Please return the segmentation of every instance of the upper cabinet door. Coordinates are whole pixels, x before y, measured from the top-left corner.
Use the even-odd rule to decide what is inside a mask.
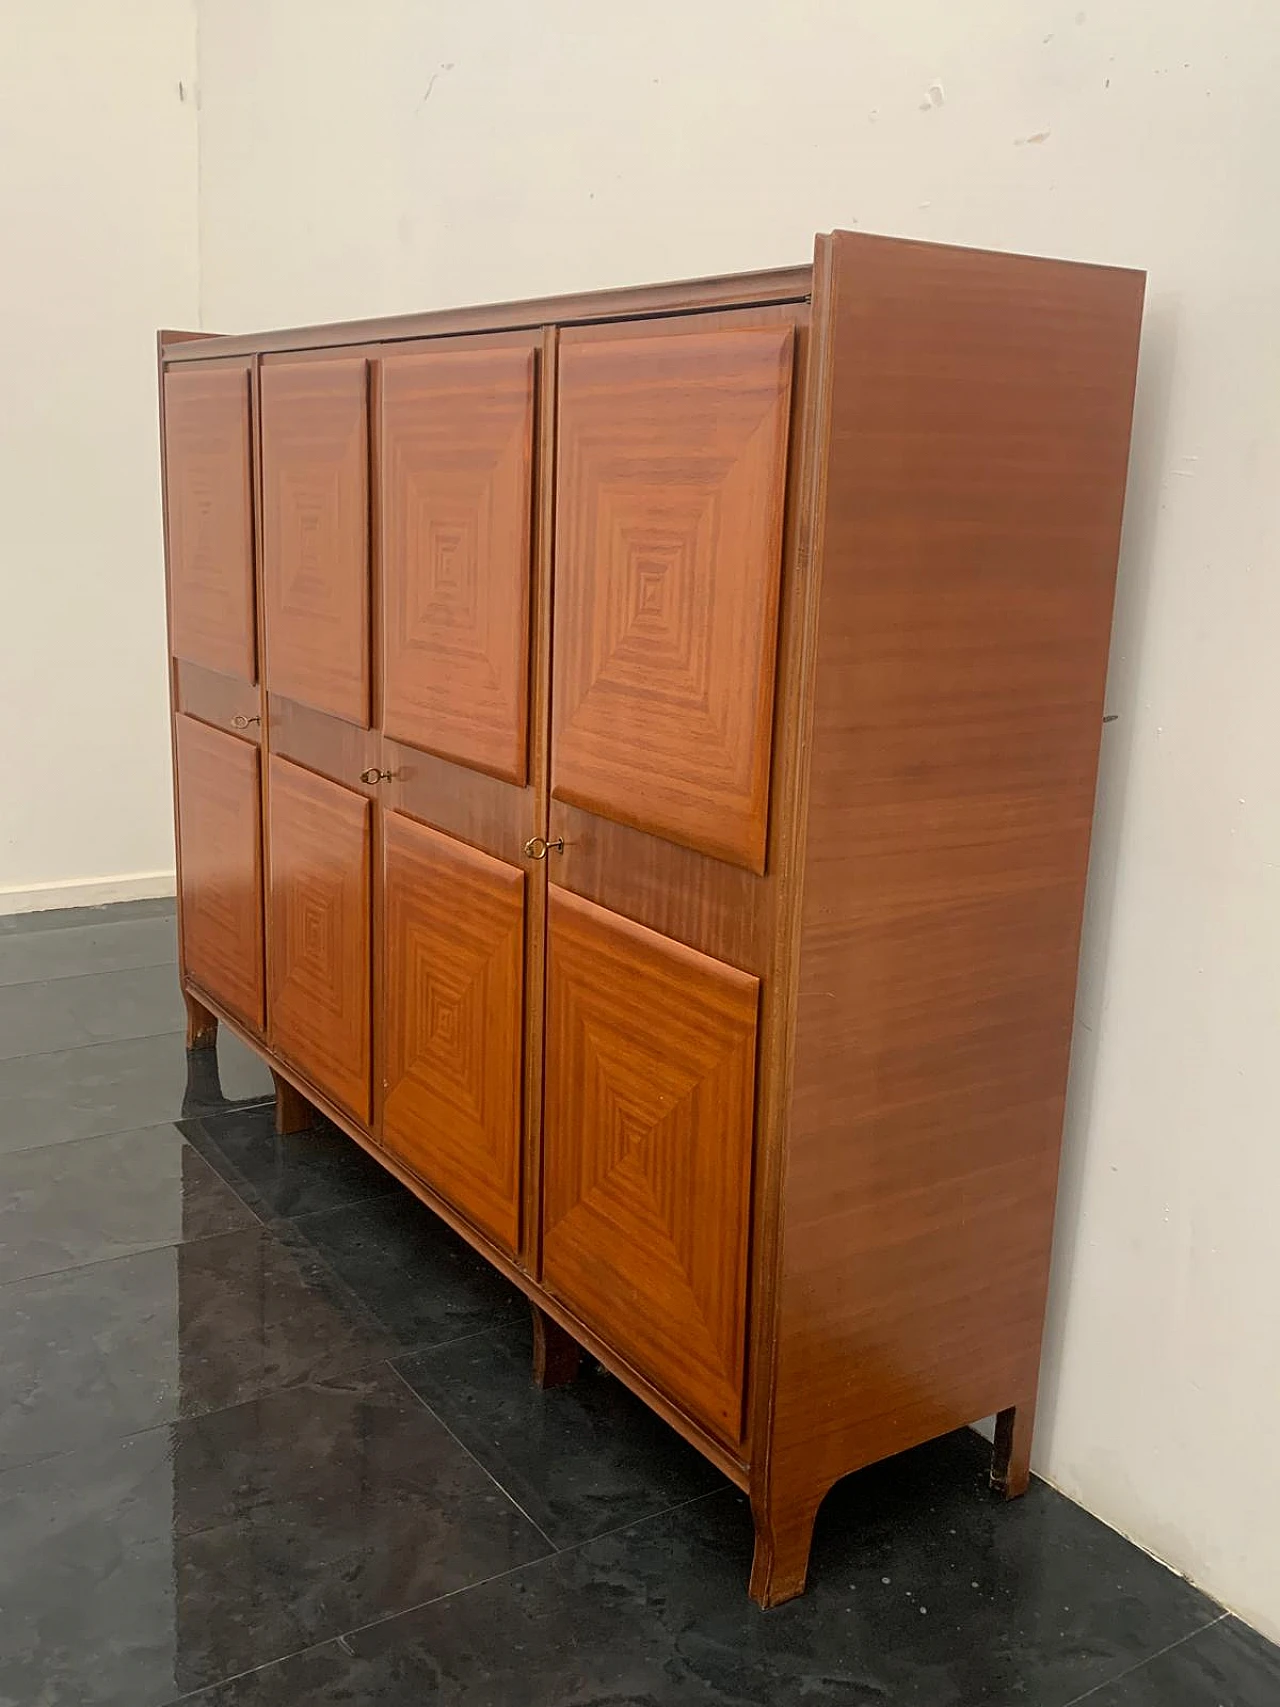
[[[192,363],[164,375],[165,470],[172,650],[179,657],[251,683],[256,681],[249,375],[247,365],[214,366]]]
[[[270,691],[367,728],[370,721],[367,366],[363,358],[264,363],[261,374],[263,513],[263,560],[266,684]]]
[[[534,346],[504,345],[387,356],[381,364],[380,444],[384,731],[394,739],[522,785],[526,777],[534,383]]]
[[[552,793],[571,804],[757,871],[764,869],[777,618],[794,327],[790,320],[734,326],[727,318],[704,331],[657,320],[643,335],[564,337],[559,360],[552,755]]]

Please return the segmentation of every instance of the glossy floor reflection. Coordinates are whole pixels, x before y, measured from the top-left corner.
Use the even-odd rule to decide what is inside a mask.
[[[431,1702],[484,1707],[762,1707],[805,1702],[902,1707],[1278,1707],[1280,1653],[1201,1595],[1041,1483],[1013,1507],[994,1503],[983,1488],[987,1448],[967,1431],[850,1479],[833,1493],[820,1516],[809,1595],[765,1616],[744,1597],[752,1530],[742,1496],[613,1380],[590,1364],[574,1386],[542,1395],[530,1385],[528,1316],[518,1295],[458,1238],[332,1128],[276,1138],[265,1069],[233,1041],[187,1061],[181,1044],[171,909],[154,904],[0,922],[0,1703],[5,1707],[412,1707]]]

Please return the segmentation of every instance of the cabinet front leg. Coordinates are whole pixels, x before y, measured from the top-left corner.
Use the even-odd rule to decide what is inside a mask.
[[[574,1380],[579,1370],[581,1358],[581,1346],[536,1304],[531,1301],[533,1329],[533,1379],[538,1388],[549,1389],[564,1385]]]
[[[1015,1498],[1025,1493],[1029,1485],[1031,1448],[1035,1416],[1035,1401],[1031,1398],[997,1414],[991,1476],[992,1487],[1005,1498]]]
[[[823,1496],[809,1491],[788,1497],[775,1490],[771,1497],[752,1498],[752,1509],[755,1528],[755,1543],[749,1589],[750,1596],[763,1610],[778,1606],[802,1594],[805,1587],[816,1516]]]
[[[278,1136],[289,1136],[310,1130],[316,1119],[315,1110],[302,1093],[273,1069],[271,1070],[275,1091],[275,1129]]]
[[[186,1047],[188,1051],[212,1049],[216,1046],[218,1026],[218,1020],[198,1000],[184,990],[183,997],[186,1013]]]

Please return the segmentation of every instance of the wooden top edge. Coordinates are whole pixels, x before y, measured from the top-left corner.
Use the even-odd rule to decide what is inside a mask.
[[[629,287],[442,310],[368,320],[226,336],[160,332],[162,359],[170,363],[405,340],[470,332],[532,330],[551,323],[569,324],[806,300],[812,285],[812,264],[800,266],[635,287]]]
[[[864,244],[884,248],[919,249],[961,254],[982,255],[1030,264],[1058,268],[1070,268],[1106,274],[1135,281],[1146,281],[1147,273],[1143,269],[1055,256],[1040,255],[1018,250],[988,249],[975,245],[945,243],[930,239],[907,238],[838,228],[818,242],[827,241],[854,248]]]
[[[393,342],[470,333],[535,330],[549,324],[590,324],[612,320],[809,300],[813,286],[813,264],[792,267],[439,310],[404,315],[227,336],[163,330],[158,335],[161,360],[168,364]],[[1138,269],[856,231],[839,229],[817,237],[817,244],[892,246],[1006,256],[1011,260],[1057,267],[1082,268],[1145,283],[1146,273]]]

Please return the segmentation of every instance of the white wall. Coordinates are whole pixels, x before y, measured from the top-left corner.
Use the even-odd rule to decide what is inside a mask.
[[[1273,121],[1280,13],[1268,0],[970,0],[652,0],[629,8],[587,0],[494,0],[452,7],[402,0],[200,0],[203,285],[207,326],[229,330],[805,260],[814,229],[842,225],[1147,267],[1150,289],[1114,655],[1085,953],[1038,1464],[1051,1480],[1280,1637],[1280,1460],[1273,1423],[1280,1394],[1280,1168],[1275,1047],[1280,1031],[1279,575],[1280,358],[1280,152]]]
[[[155,389],[155,329],[162,324],[194,325],[198,314],[194,2],[190,0],[0,0],[0,658],[0,912],[171,890],[173,865]]]

